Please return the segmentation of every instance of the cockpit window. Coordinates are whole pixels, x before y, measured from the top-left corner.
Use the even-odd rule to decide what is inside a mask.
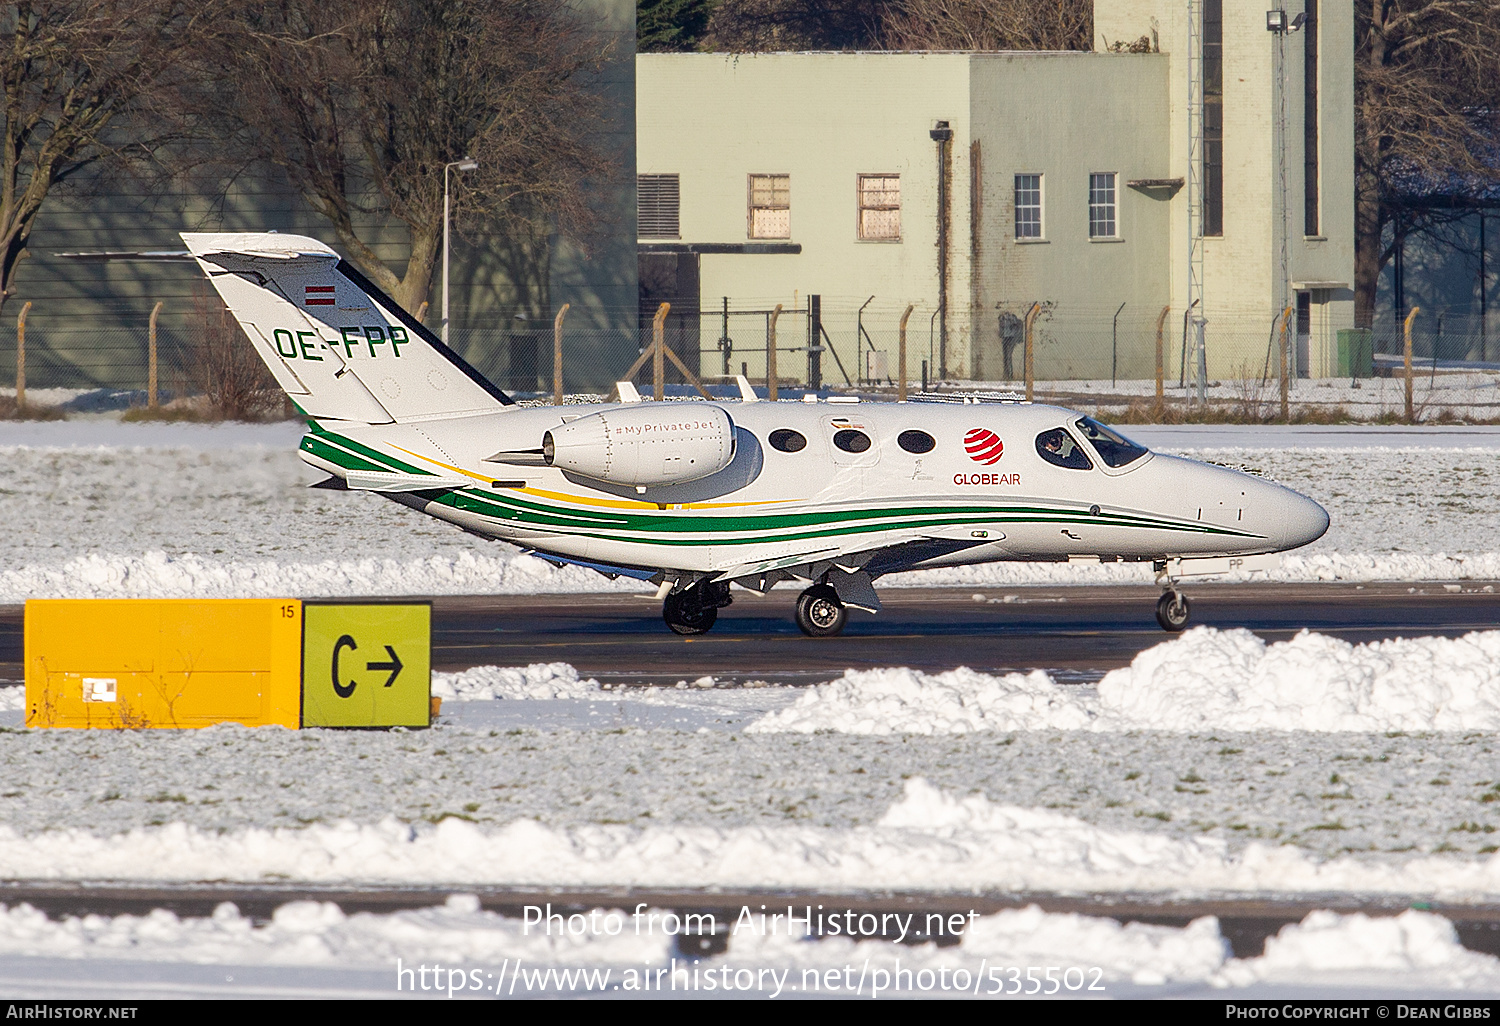
[[[1063,427],[1043,432],[1037,436],[1036,447],[1038,454],[1046,461],[1060,467],[1085,470],[1092,469],[1092,464],[1082,447]]]
[[[1109,467],[1115,468],[1123,467],[1148,454],[1148,450],[1091,418],[1085,417],[1077,421],[1075,425]]]

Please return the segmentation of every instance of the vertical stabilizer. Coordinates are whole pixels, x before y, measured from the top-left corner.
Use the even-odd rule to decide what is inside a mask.
[[[494,412],[512,401],[320,241],[305,237],[272,233],[182,233],[182,238],[281,386],[306,414],[318,418],[373,423],[402,422]]]

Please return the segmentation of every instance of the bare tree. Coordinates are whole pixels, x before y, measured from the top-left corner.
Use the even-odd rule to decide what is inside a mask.
[[[699,44],[702,50],[744,52],[871,49],[879,47],[881,24],[892,0],[721,0],[709,18],[706,32]]]
[[[411,311],[426,301],[441,248],[444,165],[471,155],[479,170],[452,176],[458,230],[493,230],[532,240],[556,227],[586,242],[592,217],[584,184],[606,179],[615,171],[589,137],[602,124],[600,100],[589,88],[611,51],[564,0],[274,0],[268,3],[242,0],[214,50],[205,54],[205,69],[220,68],[222,84],[209,104],[231,141],[227,151],[275,166],[330,225],[348,256],[380,287]],[[409,253],[402,273],[391,271],[378,251],[377,239],[394,219],[408,229]]]
[[[1355,273],[1356,325],[1371,325],[1379,276],[1394,250],[1383,242],[1384,230],[1396,215],[1400,193],[1451,184],[1492,182],[1500,178],[1495,156],[1500,125],[1500,5],[1493,0],[1368,0],[1356,5],[1355,147],[1356,259]],[[1408,221],[1401,230],[1418,227]]]
[[[1092,50],[1093,0],[1056,0],[1040,3],[1030,0],[892,0],[886,10],[882,27],[884,45],[893,50]]]
[[[186,58],[221,6],[218,0],[23,0],[0,5],[0,76],[4,91],[0,128],[0,308],[15,289],[15,278],[34,224],[53,188],[93,170],[152,162],[158,152],[184,138],[183,124],[170,113],[178,107],[169,99],[179,85]]]

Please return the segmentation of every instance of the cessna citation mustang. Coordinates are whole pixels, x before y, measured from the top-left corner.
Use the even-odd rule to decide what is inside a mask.
[[[324,485],[378,493],[477,535],[512,543],[547,559],[655,582],[667,625],[680,635],[706,632],[731,599],[731,583],[762,594],[784,580],[806,584],[796,603],[796,622],[807,636],[832,636],[843,630],[850,607],[878,612],[874,580],[896,572],[999,561],[1151,562],[1163,591],[1156,616],[1165,630],[1182,630],[1189,618],[1188,600],[1176,587],[1183,576],[1275,566],[1278,552],[1311,543],[1328,529],[1325,509],[1300,494],[1240,472],[1151,452],[1085,415],[1045,405],[758,401],[741,378],[742,401],[644,403],[626,383],[622,403],[520,408],[325,245],[309,237],[260,233],[181,236],[283,389],[310,420],[299,450],[303,461],[334,476]]]

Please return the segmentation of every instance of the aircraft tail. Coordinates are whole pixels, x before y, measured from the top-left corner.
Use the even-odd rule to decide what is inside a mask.
[[[310,417],[375,424],[494,412],[514,402],[327,246],[311,238],[273,233],[182,233],[182,238],[283,390]]]

